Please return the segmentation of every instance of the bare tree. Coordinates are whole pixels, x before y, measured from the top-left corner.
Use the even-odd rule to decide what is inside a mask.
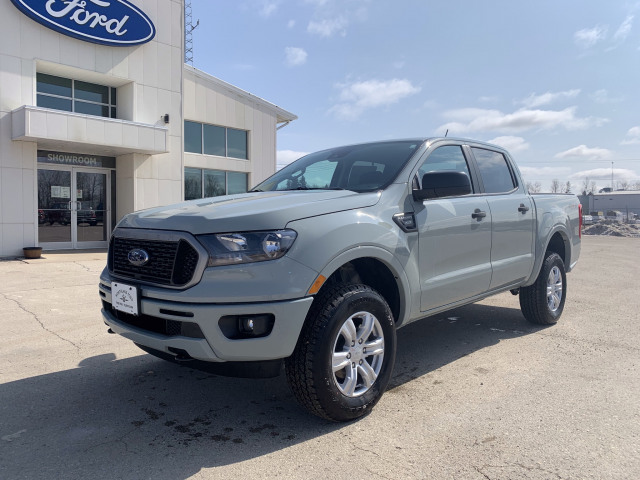
[[[565,185],[561,188],[561,192],[564,193],[572,193],[572,186],[570,182],[571,181],[567,181]]]
[[[618,182],[619,189],[624,190],[629,190],[630,184],[629,180],[625,179]]]
[[[590,181],[588,177],[585,177],[582,183],[581,189],[582,191],[582,195],[594,194],[597,190],[596,182],[594,181]]]
[[[551,193],[560,193],[561,189],[560,181],[557,179],[553,179],[551,185]]]
[[[539,181],[534,183],[532,182],[527,182],[526,181],[525,186],[529,193],[538,193],[540,192],[542,187]]]
[[[636,181],[633,186],[633,190],[640,190],[640,180],[638,181]]]

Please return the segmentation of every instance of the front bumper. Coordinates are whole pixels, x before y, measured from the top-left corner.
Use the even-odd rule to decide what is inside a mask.
[[[265,302],[225,304],[199,303],[187,303],[163,300],[147,296],[141,290],[140,315],[148,322],[170,322],[177,327],[177,334],[167,332],[161,333],[140,326],[136,326],[112,310],[111,286],[108,280],[101,278],[99,286],[100,296],[103,303],[102,315],[105,323],[115,332],[136,343],[170,355],[186,354],[195,359],[208,362],[264,361],[285,358],[292,354],[313,298],[308,297],[292,300]],[[219,325],[220,318],[231,315],[259,315],[271,314],[275,319],[271,333],[267,336],[258,338],[230,339],[225,336]],[[202,338],[194,338],[180,334],[180,326],[182,322],[198,325]]]

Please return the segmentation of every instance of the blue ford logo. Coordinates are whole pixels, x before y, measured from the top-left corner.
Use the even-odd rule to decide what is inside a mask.
[[[128,260],[132,265],[137,266],[142,266],[149,262],[149,255],[145,250],[141,249],[134,249],[129,251],[127,256]]]
[[[118,46],[127,46],[145,43],[151,40],[155,35],[155,28],[148,16],[135,6],[125,0],[12,0],[15,6],[25,14],[37,22],[60,33],[86,41],[105,45]]]

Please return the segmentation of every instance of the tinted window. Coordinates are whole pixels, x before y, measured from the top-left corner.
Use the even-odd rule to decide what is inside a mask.
[[[514,179],[506,159],[502,153],[489,150],[477,148],[472,148],[480,173],[486,193],[504,193],[513,190],[516,186]]]
[[[247,159],[247,132],[242,130],[238,130],[229,128],[227,130],[227,150],[228,148],[227,156],[230,157],[242,159]]]
[[[216,196],[225,195],[226,191],[226,176],[224,171],[208,170],[204,170],[204,197],[212,197]]]
[[[80,101],[75,101],[75,106],[74,111],[78,113],[92,115],[96,116],[109,117],[109,106],[101,105],[93,103],[89,103]]]
[[[247,192],[247,173],[231,172],[227,172],[227,194],[231,195],[232,194],[244,193]]]
[[[301,158],[287,166],[254,188],[259,191],[287,190],[292,189],[346,189],[357,192],[374,191],[385,187],[391,183],[420,146],[422,142],[406,141],[395,141],[356,145],[331,149],[311,154]]]
[[[37,105],[40,107],[66,111],[72,112],[72,100],[64,98],[54,97],[38,94],[37,97]]]
[[[199,169],[189,168],[185,168],[185,200],[190,200],[200,198],[202,198],[202,179],[201,181],[202,171]]]
[[[203,125],[204,145],[204,153],[209,155],[226,156],[226,149],[225,128],[206,124]]]
[[[430,154],[418,171],[418,178],[421,185],[423,175],[430,172],[452,171],[465,173],[469,177],[469,170],[461,147],[454,145],[439,147]]]
[[[89,83],[76,80],[74,85],[75,91],[75,98],[100,103],[109,104],[109,87]]]
[[[188,121],[185,121],[184,123],[185,139],[184,137],[185,145],[185,152],[198,153],[202,153],[202,124]]]
[[[44,93],[68,97],[72,97],[72,80],[46,74],[38,73],[37,76],[37,93]]]

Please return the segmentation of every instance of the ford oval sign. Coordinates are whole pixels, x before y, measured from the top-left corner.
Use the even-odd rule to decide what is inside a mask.
[[[134,249],[129,251],[127,256],[129,263],[135,266],[142,266],[146,264],[150,259],[148,254],[145,250],[141,249]]]
[[[155,35],[155,28],[148,16],[135,6],[125,0],[12,0],[15,6],[26,15],[43,25],[58,32],[84,41],[113,46],[129,46],[149,42]]]

